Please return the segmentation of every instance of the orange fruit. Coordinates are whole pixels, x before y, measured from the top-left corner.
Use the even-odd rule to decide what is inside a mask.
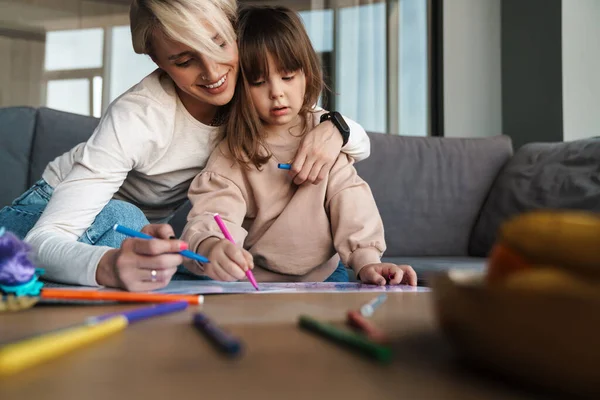
[[[503,242],[497,242],[492,249],[488,262],[486,278],[487,283],[494,284],[503,281],[509,276],[519,271],[527,270],[532,268],[533,264],[518,252],[513,249]]]

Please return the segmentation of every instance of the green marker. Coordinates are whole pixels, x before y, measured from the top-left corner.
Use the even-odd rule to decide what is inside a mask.
[[[392,352],[390,348],[385,346],[374,343],[363,336],[340,329],[331,324],[320,322],[308,316],[302,315],[299,320],[300,327],[321,335],[337,343],[348,346],[383,363],[389,363],[392,359]]]

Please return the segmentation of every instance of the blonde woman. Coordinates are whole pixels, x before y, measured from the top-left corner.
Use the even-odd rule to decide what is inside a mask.
[[[176,252],[187,247],[184,241],[170,240],[174,230],[165,223],[186,200],[189,183],[203,168],[214,146],[218,128],[227,118],[227,106],[233,96],[238,72],[238,53],[234,28],[237,9],[235,0],[133,0],[130,17],[134,51],[151,56],[158,69],[122,95],[110,105],[90,139],[49,163],[39,182],[0,212],[0,225],[23,237],[35,249],[38,266],[46,269],[45,277],[55,281],[80,285],[117,287],[133,291],[153,290],[166,286],[183,260]],[[342,149],[343,137],[331,122],[321,123],[306,135],[295,158],[291,173],[296,183],[317,183],[323,179],[341,150],[358,160],[368,157],[369,143],[367,135],[358,124],[346,119],[350,128],[348,143]],[[149,240],[126,238],[111,229],[116,222],[161,239]]]

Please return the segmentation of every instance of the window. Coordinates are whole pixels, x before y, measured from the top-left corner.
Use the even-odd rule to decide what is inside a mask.
[[[90,115],[90,88],[89,79],[62,79],[60,80],[52,80],[47,83],[47,105],[52,108],[84,115]]]
[[[133,50],[130,29],[127,25],[112,28],[112,32],[110,58],[110,82],[108,103],[111,102],[157,68],[149,56],[136,54]]]
[[[46,106],[58,110],[99,117],[113,100],[154,70],[156,66],[148,56],[135,54],[132,48],[129,26],[118,26],[105,29],[91,29],[56,31],[48,32],[46,39],[46,54],[44,66],[44,82],[46,86]]]
[[[388,0],[328,2],[303,0],[294,2],[292,6],[299,11],[315,49],[321,57],[326,83],[331,90],[320,102],[323,107],[336,110],[360,123],[368,131],[407,135],[426,136],[431,129],[429,66],[430,66],[428,16],[431,12],[432,0]],[[47,38],[44,78],[47,106],[67,111],[99,116],[113,100],[154,70],[156,66],[148,56],[135,54],[132,48],[129,26],[116,26],[108,28],[85,29],[49,32]],[[240,1],[251,4],[264,2]]]
[[[46,84],[46,106],[56,109],[80,114],[100,116],[101,109],[100,104],[96,104],[97,100],[101,98],[101,94],[95,92],[102,89],[104,29],[85,29],[81,30],[55,31],[47,33],[46,39],[46,48],[44,68],[44,80]]]
[[[340,3],[345,6],[326,9],[312,8],[308,2],[300,13],[315,49],[320,54],[327,84],[332,90],[325,102],[324,107],[337,110],[360,123],[368,131],[421,136],[426,136],[429,130],[428,115],[429,100],[428,91],[428,0],[399,0],[377,1],[362,6],[360,1],[348,0]]]

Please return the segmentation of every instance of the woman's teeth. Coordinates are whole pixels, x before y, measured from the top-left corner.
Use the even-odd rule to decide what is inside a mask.
[[[202,85],[204,86],[211,89],[220,87],[226,80],[226,75],[224,75],[220,80],[213,84],[209,85]]]

